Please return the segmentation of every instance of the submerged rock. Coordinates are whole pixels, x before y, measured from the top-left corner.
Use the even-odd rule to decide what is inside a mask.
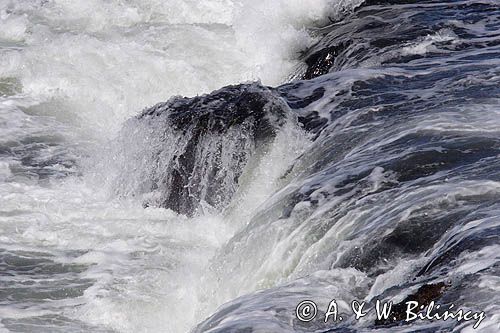
[[[190,98],[177,97],[146,110],[134,120],[144,127],[145,125],[150,147],[146,157],[153,166],[149,172],[147,186],[141,189],[143,193],[157,191],[157,196],[146,204],[169,208],[181,214],[192,215],[205,203],[218,209],[225,207],[237,190],[239,179],[253,155],[262,150],[275,136],[279,128],[286,122],[288,106],[273,90],[254,83],[226,87],[207,95]]]
[[[425,284],[420,287],[416,292],[408,296],[401,302],[394,305],[393,306],[389,315],[386,319],[378,319],[374,322],[376,326],[390,326],[403,321],[407,317],[406,311],[408,302],[417,302],[421,306],[427,307],[433,301],[435,301],[440,298],[449,286],[442,282],[432,284]]]

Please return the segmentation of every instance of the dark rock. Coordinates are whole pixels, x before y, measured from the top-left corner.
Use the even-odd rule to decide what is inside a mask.
[[[251,157],[273,139],[277,131],[286,121],[288,108],[284,101],[271,89],[255,84],[245,84],[223,88],[210,94],[191,98],[177,97],[146,110],[138,118],[139,122],[150,121],[152,127],[162,123],[160,131],[152,134],[163,138],[162,147],[157,153],[160,165],[165,166],[163,170],[157,171],[162,175],[153,179],[150,190],[160,190],[161,196],[160,201],[153,204],[187,215],[193,215],[204,202],[219,209],[227,205],[237,189],[239,179]]]
[[[349,47],[350,41],[349,41],[332,46],[322,49],[311,54],[306,55],[305,62],[307,66],[307,69],[301,78],[308,80],[328,73],[333,66],[336,58],[339,54]]]
[[[416,292],[412,294],[407,297],[401,302],[392,306],[391,311],[387,319],[377,319],[374,324],[378,326],[383,325],[389,325],[394,324],[401,321],[405,319],[406,317],[407,302],[418,302],[419,305],[427,307],[431,302],[436,300],[441,297],[448,287],[444,282],[440,282],[435,284],[427,284],[420,287]]]

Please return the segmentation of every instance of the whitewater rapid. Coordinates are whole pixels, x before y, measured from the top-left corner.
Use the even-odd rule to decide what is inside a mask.
[[[425,322],[399,326],[376,326],[374,315],[329,326],[320,320],[308,324],[297,321],[294,307],[306,298],[316,301],[322,310],[335,296],[342,311],[348,312],[350,301],[401,300],[426,286],[446,285],[438,301],[487,313],[481,328],[485,333],[499,331],[498,238],[500,209],[499,60],[500,7],[496,0],[465,1],[259,0],[88,0],[0,0],[0,332],[251,332],[454,331],[471,332],[473,323]],[[210,207],[201,201],[199,213],[190,218],[158,206],[167,177],[162,172],[175,162],[187,131],[171,132],[162,117],[138,118],[160,102],[226,90],[223,86],[247,82],[290,116],[263,151],[252,155],[239,180],[227,180],[234,197],[225,207]],[[197,151],[205,163],[223,147],[228,150],[222,165],[231,165],[239,132],[224,136],[205,132]],[[166,119],[171,111],[167,102],[157,107]],[[200,105],[213,113],[225,103]],[[244,85],[231,88],[245,96]]]
[[[228,299],[215,295],[208,300],[200,299],[200,293],[211,288],[211,281],[203,281],[204,271],[209,260],[277,186],[274,181],[308,142],[306,138],[289,139],[283,134],[258,172],[258,180],[250,185],[241,207],[228,216],[210,215],[189,219],[163,209],[142,207],[142,200],[117,197],[112,186],[117,173],[133,170],[119,170],[108,154],[131,146],[110,146],[125,120],[139,113],[144,108],[175,95],[193,96],[230,84],[254,80],[273,85],[285,82],[298,65],[298,53],[314,41],[307,30],[357,4],[346,1],[241,1],[219,0],[195,1],[44,1],[1,1],[0,6],[0,248],[4,270],[19,270],[26,273],[2,275],[0,318],[5,331],[104,331],[143,332],[148,331],[179,332],[188,331]],[[140,182],[141,172],[133,172],[133,181]]]
[[[100,134],[114,134],[125,120],[144,108],[175,95],[191,96],[212,91],[225,85],[252,80],[261,80],[266,84],[274,85],[284,82],[298,63],[296,54],[313,42],[306,28],[323,23],[328,15],[334,15],[353,4],[347,1],[249,1],[216,0],[204,1],[27,1],[21,2],[2,0],[0,5],[2,30],[0,34],[2,41],[1,78],[11,78],[12,89],[21,90],[28,101],[38,105],[57,104],[58,111],[51,114],[74,125],[87,127]]]

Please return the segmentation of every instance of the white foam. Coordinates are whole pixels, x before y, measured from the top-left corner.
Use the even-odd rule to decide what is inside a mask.
[[[18,1],[0,0],[0,84],[8,80],[21,88],[0,99],[0,145],[16,144],[55,134],[63,136],[59,143],[65,150],[76,145],[74,159],[80,164],[89,141],[97,147],[116,135],[124,121],[146,107],[176,94],[193,95],[243,81],[261,79],[264,84],[276,84],[284,81],[292,68],[297,64],[296,52],[313,42],[306,29],[362,1],[300,0],[287,1],[215,0],[161,0]],[[94,265],[80,276],[98,281],[75,301],[79,306],[65,300],[23,308],[25,317],[63,312],[68,317],[126,332],[154,331],[171,332],[187,331],[215,308],[199,311],[200,297],[197,291],[209,259],[235,232],[232,216],[248,216],[267,194],[280,186],[276,179],[286,168],[291,159],[308,143],[296,132],[286,131],[277,138],[275,145],[256,172],[256,179],[240,198],[241,210],[227,217],[209,216],[187,219],[164,209],[143,209],[141,200],[110,199],[105,187],[80,178],[52,179],[42,185],[34,173],[33,179],[11,171],[11,167],[22,165],[18,160],[0,159],[0,246],[5,249],[51,253],[57,262]],[[3,318],[22,316],[16,308],[6,307],[1,314]],[[115,171],[109,165],[99,170],[105,178],[112,178]],[[67,256],[70,251],[82,251],[76,258]],[[96,156],[90,156],[86,161],[96,162]],[[222,297],[210,304],[219,305]]]
[[[265,84],[274,85],[284,81],[297,62],[297,52],[314,42],[305,29],[320,23],[328,16],[360,3],[361,1],[304,0],[284,1],[243,0],[165,1],[154,0],[144,1],[73,1],[61,0],[47,1],[11,2],[2,0],[0,6],[5,8],[0,17],[5,27],[0,36],[18,44],[19,48],[0,50],[0,77],[14,77],[20,80],[25,93],[41,102],[59,102],[52,107],[51,114],[71,113],[73,122],[108,137],[114,135],[124,120],[137,113],[143,108],[178,94],[189,96],[211,91],[224,85],[250,80],[261,80]]]
[[[458,37],[451,29],[443,29],[432,35],[428,35],[417,42],[402,48],[401,53],[403,55],[423,55],[430,52],[441,52],[438,45],[441,43],[448,43],[450,42],[456,44],[460,41]]]
[[[0,24],[2,28],[0,31],[0,39],[10,40],[15,41],[23,41],[27,28],[28,20],[25,15],[17,16],[13,16],[8,14],[5,9],[0,11]]]

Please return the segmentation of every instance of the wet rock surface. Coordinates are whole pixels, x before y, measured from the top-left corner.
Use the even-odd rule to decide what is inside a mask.
[[[161,189],[161,196],[158,203],[160,207],[169,208],[179,213],[193,215],[203,202],[215,208],[222,208],[228,203],[238,186],[238,180],[252,156],[274,138],[278,129],[287,121],[287,106],[271,89],[255,84],[245,84],[223,88],[210,94],[191,98],[177,97],[146,110],[138,117],[138,121],[158,122],[164,130],[154,131],[164,141],[157,154],[163,160],[159,163],[165,168],[156,172],[162,175],[153,181],[152,189]]]
[[[447,289],[447,285],[443,282],[440,282],[435,284],[426,284],[422,286],[414,293],[405,298],[402,302],[393,305],[390,313],[387,319],[379,319],[375,321],[375,326],[388,326],[396,324],[406,319],[407,313],[406,315],[407,303],[410,302],[417,302],[421,306],[428,307],[430,303],[439,299]]]

